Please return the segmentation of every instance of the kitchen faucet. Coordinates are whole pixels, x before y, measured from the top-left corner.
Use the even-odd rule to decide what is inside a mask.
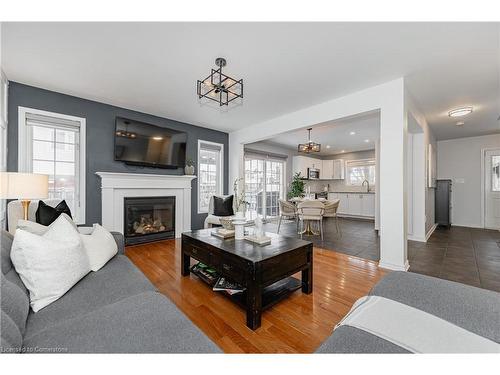
[[[364,186],[366,182],[367,186],[367,192],[371,191],[370,190],[370,188],[369,181],[365,179],[362,183],[362,186]]]

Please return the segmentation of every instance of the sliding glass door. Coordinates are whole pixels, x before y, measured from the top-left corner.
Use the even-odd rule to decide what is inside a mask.
[[[248,216],[254,218],[258,215],[266,219],[271,219],[279,215],[279,205],[278,201],[284,197],[285,191],[285,160],[276,159],[272,159],[265,156],[253,155],[247,155],[245,158],[245,185],[246,199],[249,203],[248,212]]]

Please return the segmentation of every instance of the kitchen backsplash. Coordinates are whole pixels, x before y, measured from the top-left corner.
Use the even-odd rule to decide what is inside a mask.
[[[310,188],[312,192],[318,192],[325,191],[326,188],[330,192],[366,192],[366,186],[359,186],[345,185],[343,180],[321,180],[317,181],[311,180],[309,181],[305,181],[305,186]],[[370,191],[374,191],[376,186],[370,186]]]

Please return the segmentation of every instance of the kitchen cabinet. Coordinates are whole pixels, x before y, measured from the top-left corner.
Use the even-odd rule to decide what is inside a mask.
[[[323,179],[330,180],[334,178],[334,160],[322,160],[320,176],[320,179]]]
[[[304,156],[294,156],[292,159],[292,168],[294,174],[299,172],[303,178],[307,178],[307,172],[308,168],[314,169],[320,169],[320,178],[321,176],[322,160]]]
[[[375,194],[369,193],[351,192],[353,193],[328,193],[328,200],[340,199],[339,206],[337,212],[340,216],[346,216],[370,218],[375,218]]]
[[[332,179],[345,179],[345,160],[343,159],[335,159],[337,160],[333,160],[333,168]]]
[[[362,194],[361,215],[362,216],[370,217],[374,217],[375,215],[375,194]]]

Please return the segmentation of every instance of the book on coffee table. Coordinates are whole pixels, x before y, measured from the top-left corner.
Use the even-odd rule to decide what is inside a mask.
[[[222,228],[218,228],[214,230],[211,233],[213,236],[224,239],[231,238],[235,236],[235,230],[230,230]]]
[[[214,285],[217,281],[219,278],[220,274],[214,269],[200,262],[191,267],[191,271],[196,275],[202,279],[204,281],[210,285]]]
[[[217,281],[213,287],[214,292],[215,291],[223,291],[231,295],[243,292],[246,289],[239,284],[235,282],[231,281],[224,277],[220,277]]]

